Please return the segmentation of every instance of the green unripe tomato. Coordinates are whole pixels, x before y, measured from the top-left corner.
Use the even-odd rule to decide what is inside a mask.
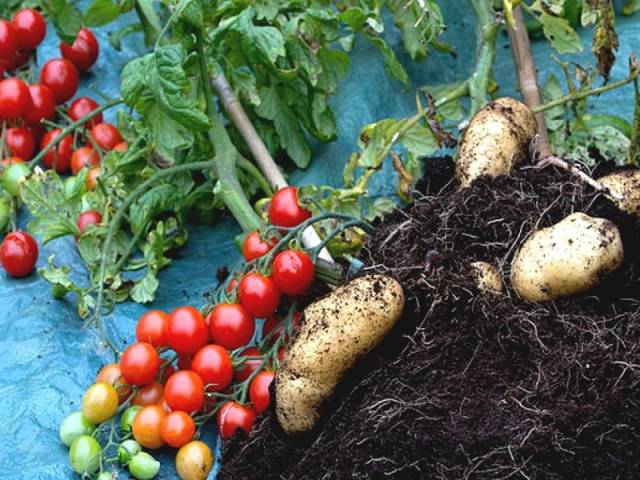
[[[100,465],[101,446],[96,439],[88,435],[81,435],[72,442],[69,452],[69,462],[74,472],[82,475],[89,474],[93,474],[99,469]]]
[[[4,231],[9,221],[11,206],[11,199],[3,194],[0,198],[0,232]]]
[[[122,442],[118,448],[118,458],[121,464],[126,465],[130,462],[131,458],[141,452],[142,448],[135,440],[129,439]]]
[[[19,185],[23,178],[27,177],[31,172],[29,168],[26,164],[13,164],[6,168],[2,175],[2,186],[11,196],[18,196],[19,192]]]
[[[113,480],[116,478],[112,472],[103,471],[99,476],[98,476],[96,480]]]
[[[160,462],[156,460],[149,454],[145,452],[140,452],[133,457],[129,463],[128,466],[130,472],[133,477],[138,480],[150,480],[156,476],[160,469]]]
[[[59,429],[59,435],[60,439],[65,446],[69,447],[76,438],[83,435],[91,435],[97,427],[89,421],[82,413],[81,411],[70,413],[62,422]]]
[[[140,406],[131,406],[125,410],[121,417],[120,422],[120,428],[123,433],[127,433],[131,432],[133,422],[137,413],[143,408]]]

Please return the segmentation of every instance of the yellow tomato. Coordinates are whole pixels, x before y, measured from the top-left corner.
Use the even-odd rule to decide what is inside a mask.
[[[210,448],[204,443],[200,441],[191,441],[180,448],[176,456],[176,470],[181,480],[206,480],[213,465],[213,457]]]
[[[85,417],[91,422],[95,424],[101,423],[113,417],[116,413],[119,399],[117,391],[112,385],[102,382],[98,382],[88,388],[83,397],[82,411]]]

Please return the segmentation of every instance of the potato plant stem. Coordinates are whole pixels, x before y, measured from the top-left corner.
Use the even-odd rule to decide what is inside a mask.
[[[631,142],[628,154],[628,163],[635,165],[640,165],[640,86],[636,80],[634,84],[635,90],[635,106],[634,121]]]
[[[471,117],[487,104],[489,100],[489,83],[492,70],[496,55],[496,49],[497,35],[500,28],[500,24],[496,20],[491,0],[470,0],[477,19],[477,37],[476,41],[478,46],[476,67],[474,72],[469,79],[469,94],[471,98],[471,108],[470,115]]]
[[[80,128],[87,122],[106,110],[123,103],[124,101],[121,97],[110,101],[102,105],[88,114],[64,128],[59,135],[58,135],[29,162],[29,168],[35,167],[51,149],[57,146],[66,136],[75,132],[79,128]]]

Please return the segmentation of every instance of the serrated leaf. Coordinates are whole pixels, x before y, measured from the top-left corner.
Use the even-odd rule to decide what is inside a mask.
[[[560,105],[545,112],[545,122],[548,129],[552,131],[558,130],[564,126],[565,122],[565,112],[564,107]],[[562,97],[564,93],[559,80],[555,75],[551,74],[547,79],[543,91],[543,97],[545,102],[551,101],[556,99]]]
[[[553,16],[543,12],[537,17],[543,28],[543,31],[546,37],[550,42],[553,48],[560,53],[577,53],[582,51],[583,47],[580,37],[566,19]]]
[[[181,210],[181,205],[184,198],[176,187],[171,184],[162,184],[152,188],[144,194],[130,207],[129,214],[129,218],[133,233],[141,231],[149,221],[156,215],[164,211],[170,211]]]
[[[348,55],[340,50],[324,48],[319,51],[317,58],[321,64],[322,72],[318,79],[317,88],[328,93],[333,93],[337,88],[339,80],[347,73],[350,61]]]
[[[68,44],[72,44],[83,25],[83,18],[80,12],[73,4],[66,0],[46,0],[41,3],[49,19],[53,24],[59,37]]]
[[[152,302],[155,298],[155,295],[159,286],[159,282],[155,275],[149,272],[139,281],[136,282],[130,292],[131,299],[138,303],[144,304]]]
[[[395,78],[406,85],[410,81],[406,71],[387,42],[381,37],[373,35],[367,35],[368,39],[372,44],[382,55],[384,59],[387,71]]]
[[[120,7],[111,0],[94,0],[84,14],[84,23],[90,27],[96,27],[105,25],[115,20],[121,13]]]
[[[433,133],[430,129],[419,125],[416,125],[406,132],[400,140],[403,146],[411,153],[418,157],[426,156],[434,154],[439,148],[438,142]]]

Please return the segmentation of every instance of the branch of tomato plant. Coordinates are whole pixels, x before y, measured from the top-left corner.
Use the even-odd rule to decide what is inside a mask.
[[[224,107],[252,153],[260,169],[275,191],[287,186],[287,181],[268,150],[227,80],[223,73],[211,79],[211,83],[215,89]],[[313,248],[322,241],[314,228],[310,228],[302,232],[302,241],[306,248]],[[324,248],[320,253],[320,258],[330,263],[334,262],[329,252]]]
[[[98,108],[92,111],[83,117],[64,128],[59,135],[58,135],[29,162],[29,168],[32,168],[39,163],[50,150],[58,145],[66,136],[75,132],[79,128],[83,127],[85,123],[106,110],[125,102],[122,98],[118,98],[109,101]]]
[[[635,100],[635,105],[634,122],[631,140],[631,144],[629,149],[628,158],[629,163],[636,165],[640,165],[640,86],[637,78],[634,82]]]

